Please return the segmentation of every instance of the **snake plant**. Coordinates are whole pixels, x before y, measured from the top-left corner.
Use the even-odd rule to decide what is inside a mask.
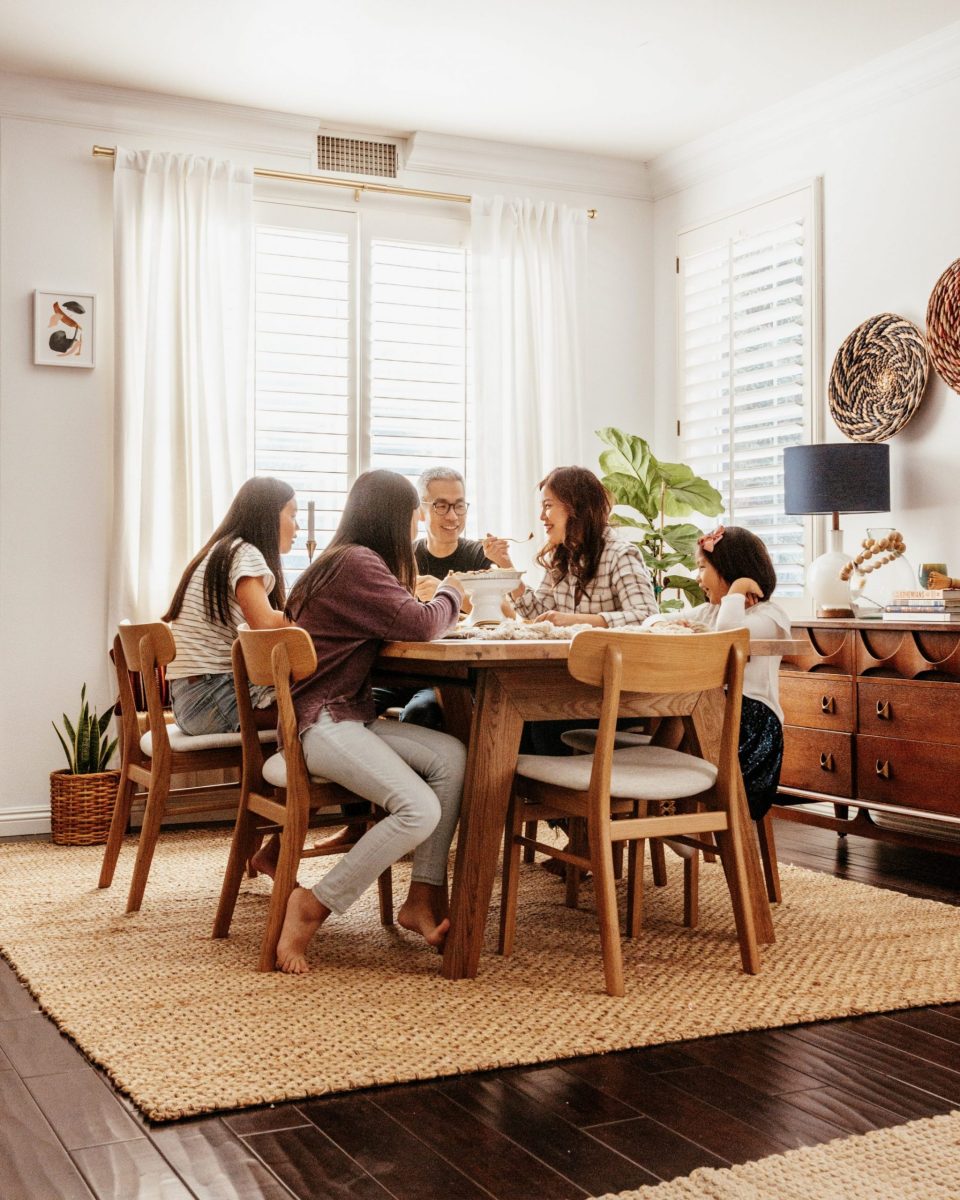
[[[105,771],[117,745],[117,739],[109,740],[108,726],[115,712],[112,705],[101,717],[91,708],[86,698],[86,684],[81,689],[81,707],[79,717],[74,723],[63,713],[63,732],[52,722],[55,731],[66,755],[70,774],[91,774]]]

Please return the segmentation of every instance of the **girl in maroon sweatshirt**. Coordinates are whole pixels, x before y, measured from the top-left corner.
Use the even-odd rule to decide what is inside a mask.
[[[416,566],[411,545],[417,529],[419,498],[411,482],[395,472],[379,470],[362,473],[351,490],[332,543],[298,579],[287,607],[293,620],[312,636],[317,656],[317,670],[293,688],[304,759],[310,773],[331,779],[386,810],[389,815],[372,828],[310,889],[297,887],[291,895],[277,951],[277,966],[294,975],[308,971],[305,952],[310,939],[329,916],[342,914],[384,870],[408,852],[414,851],[411,887],[397,918],[401,925],[422,935],[430,945],[442,946],[448,927],[446,882],[447,857],[459,812],[466,753],[459,740],[431,728],[376,719],[369,675],[384,640],[429,640],[443,634],[457,619],[464,590],[454,576],[448,576],[428,604],[415,599]]]

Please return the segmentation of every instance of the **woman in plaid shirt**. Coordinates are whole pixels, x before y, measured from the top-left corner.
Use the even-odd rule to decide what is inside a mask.
[[[536,560],[545,570],[545,577],[536,592],[523,585],[510,595],[518,615],[530,619],[547,620],[557,625],[588,624],[600,627],[615,627],[641,623],[658,609],[651,579],[637,545],[617,537],[608,524],[612,505],[611,496],[592,472],[582,467],[558,467],[541,482],[541,518],[547,539]]]
[[[596,475],[583,467],[557,467],[541,483],[541,518],[547,539],[536,560],[546,570],[543,581],[535,592],[523,585],[510,594],[518,616],[549,621],[556,625],[588,624],[599,627],[638,625],[658,610],[651,579],[637,545],[617,537],[608,524],[613,500]],[[521,752],[565,756],[573,752],[560,740],[564,731],[596,726],[596,720],[530,722],[525,726]],[[621,718],[623,728],[636,725],[636,718]]]

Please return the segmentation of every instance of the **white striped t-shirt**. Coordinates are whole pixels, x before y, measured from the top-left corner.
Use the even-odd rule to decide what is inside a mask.
[[[173,679],[202,674],[232,672],[231,649],[239,626],[245,619],[236,596],[236,585],[244,577],[261,577],[268,594],[274,589],[275,579],[262,553],[251,544],[241,541],[230,570],[228,593],[229,625],[208,620],[204,605],[203,582],[210,555],[206,556],[194,571],[184,595],[181,611],[171,625],[177,649],[176,657],[166,668],[166,678]]]

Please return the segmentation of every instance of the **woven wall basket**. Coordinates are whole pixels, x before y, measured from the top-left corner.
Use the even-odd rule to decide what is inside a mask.
[[[955,391],[960,392],[960,258],[944,271],[930,295],[927,310],[927,339],[931,361],[941,378]]]
[[[106,843],[117,794],[120,772],[114,771],[75,775],[61,770],[52,772],[50,777],[51,797],[51,835],[54,843],[64,845],[85,845]]]
[[[928,373],[928,354],[923,335],[914,324],[895,314],[883,313],[869,319],[850,333],[836,353],[828,385],[830,410],[837,426],[854,441],[884,442],[903,428],[918,408],[926,385]]]

